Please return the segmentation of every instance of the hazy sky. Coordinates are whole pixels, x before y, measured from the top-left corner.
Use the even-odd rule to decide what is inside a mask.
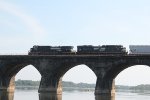
[[[121,44],[127,47],[131,44],[143,44],[149,45],[150,41],[149,36],[150,38],[150,1],[148,0],[86,0],[47,0],[43,1],[39,0],[0,0],[0,54],[27,54],[28,50],[34,45],[73,45],[73,46],[85,44],[97,45],[108,44]],[[144,84],[149,83],[150,85],[150,79],[146,76],[150,76],[150,70],[148,75],[144,75],[149,68],[148,67],[138,66],[130,68],[124,71],[118,76],[116,80],[116,84],[121,84],[134,85],[138,82],[139,83],[143,82]],[[93,72],[87,67],[83,66],[78,66],[69,71],[63,78],[65,80],[70,80],[76,82],[82,82],[95,83],[96,79]],[[30,74],[29,66],[18,74],[17,78],[19,78],[21,72],[24,73],[24,78],[31,76],[31,73],[35,75],[35,79],[40,76],[34,68]],[[84,71],[85,77],[81,79],[79,75]],[[130,82],[134,79],[129,79],[134,76],[135,82]],[[142,75],[141,76],[140,80],[138,75]],[[138,69],[140,71],[134,71]],[[91,77],[91,79],[88,78]]]

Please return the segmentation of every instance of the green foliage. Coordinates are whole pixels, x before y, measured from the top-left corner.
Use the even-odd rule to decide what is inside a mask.
[[[37,81],[27,80],[22,80],[18,79],[20,80],[15,81],[15,85],[18,86],[39,86],[40,82],[41,81]]]
[[[76,83],[78,84],[71,82],[65,82],[63,81],[62,83],[63,87],[70,87],[83,88],[95,88],[95,84],[79,83]],[[21,79],[17,80],[16,83],[15,81],[16,87],[20,87],[23,86],[21,87],[28,86],[39,86],[40,82],[40,81],[24,80],[19,80]]]
[[[129,89],[136,90],[150,90],[150,85],[146,84],[147,85],[142,84],[140,85],[134,86]]]
[[[95,84],[91,84],[83,83],[77,83],[69,82],[65,82],[63,81],[62,83],[63,87],[69,87],[82,88],[95,88]]]

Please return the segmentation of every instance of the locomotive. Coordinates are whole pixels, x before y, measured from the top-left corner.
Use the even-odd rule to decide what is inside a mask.
[[[127,54],[126,49],[126,48],[121,45],[108,45],[96,46],[88,45],[84,45],[82,46],[77,46],[77,53],[80,54]]]
[[[73,46],[42,46],[34,45],[33,48],[32,47],[28,53],[28,55],[50,55],[65,54],[75,54],[75,52],[73,50]]]
[[[105,54],[118,54],[123,55],[127,54],[126,49],[126,48],[121,45],[105,45],[99,46],[85,45],[77,46],[77,51],[76,53],[73,49],[73,46],[42,46],[34,45],[33,48],[32,47],[28,53],[28,55],[54,55],[69,54],[78,54],[76,55],[80,54],[78,55],[87,54],[100,54],[98,55],[102,54],[100,55]]]

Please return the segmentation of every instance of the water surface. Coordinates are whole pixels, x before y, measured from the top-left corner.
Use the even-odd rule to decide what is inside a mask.
[[[90,91],[66,91],[62,93],[64,94],[60,95],[56,95],[44,94],[40,94],[36,91],[38,90],[29,90],[25,91],[21,90],[16,90],[14,94],[10,93],[9,94],[1,93],[0,98],[0,100],[146,100],[150,100],[150,94],[148,93],[141,93],[125,92],[116,92],[116,94],[115,98],[116,99],[112,98],[111,99],[104,96],[103,97],[103,98],[96,96],[95,98],[94,92]]]

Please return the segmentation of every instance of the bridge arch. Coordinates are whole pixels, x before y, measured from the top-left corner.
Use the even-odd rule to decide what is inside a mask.
[[[13,68],[9,68],[9,70],[5,72],[9,75],[12,76],[14,76],[23,69],[29,66],[31,66],[35,68],[38,72],[41,76],[41,73],[40,72],[35,65],[31,64],[18,64],[14,66],[12,67],[13,66],[9,66]]]
[[[16,74],[15,77],[16,81],[17,79],[30,80],[36,80],[34,81],[40,80],[41,73],[40,75],[40,73],[37,69],[37,68],[30,64],[31,65],[28,65],[19,70]],[[28,73],[27,74],[27,72],[28,72]],[[23,77],[24,77],[24,78],[23,79]]]
[[[89,70],[90,70],[91,73],[96,76],[94,72],[95,71],[91,71],[93,70],[85,64],[75,63],[59,63],[55,64],[55,63],[51,65],[49,65],[52,63],[50,63],[48,64],[46,64],[50,66],[46,68],[49,68],[46,70],[51,70],[52,73],[47,73],[47,72],[43,74],[42,75],[41,82],[39,90],[40,93],[47,92],[53,93],[56,94],[62,94],[62,79],[65,74],[66,73],[70,70],[70,69],[75,68],[79,65],[84,65],[85,68]]]
[[[31,64],[21,63],[20,64],[16,64],[12,65],[13,64],[8,64],[7,67],[6,65],[4,70],[3,68],[3,74],[0,80],[1,80],[1,89],[8,92],[14,92],[15,88],[15,77],[18,72],[29,65],[31,65],[36,69],[37,69],[38,73],[41,75],[37,68],[35,66]]]
[[[114,79],[123,71],[128,68],[130,68],[134,66],[139,66],[137,65],[141,66],[141,65],[145,66],[150,67],[150,65],[146,64],[120,64],[118,65],[113,67],[109,70],[107,71],[105,77],[104,78],[110,79]]]
[[[120,64],[110,67],[110,69],[108,69],[107,68],[106,73],[102,79],[102,81],[100,85],[101,87],[102,85],[101,90],[102,88],[105,92],[106,90],[110,92],[111,95],[114,95],[115,91],[115,79],[119,74],[120,73],[126,69],[136,65],[141,65],[148,66],[149,68],[149,64],[144,64],[146,63],[141,64],[131,63],[120,63]]]
[[[66,64],[64,65],[63,63],[61,66],[60,64],[61,68],[57,69],[57,73],[58,77],[62,78],[67,72],[75,68],[75,70],[78,66],[79,67],[81,68],[82,66],[87,69],[89,69],[92,73],[93,71],[94,75],[96,75],[92,67],[86,64],[82,63],[75,63],[71,64],[70,63]]]
[[[72,81],[76,83],[82,82],[84,80],[85,81],[83,82],[90,83],[96,83],[96,74],[94,72],[88,65],[84,64],[81,64],[73,66],[69,68],[68,67],[68,71],[67,69],[66,71],[62,76],[63,79],[68,81]],[[90,79],[86,80],[83,79],[86,78],[85,79],[89,78]],[[82,80],[79,79],[80,77],[81,79]],[[85,78],[81,78],[83,77],[84,77]],[[82,77],[80,76],[82,75]]]

